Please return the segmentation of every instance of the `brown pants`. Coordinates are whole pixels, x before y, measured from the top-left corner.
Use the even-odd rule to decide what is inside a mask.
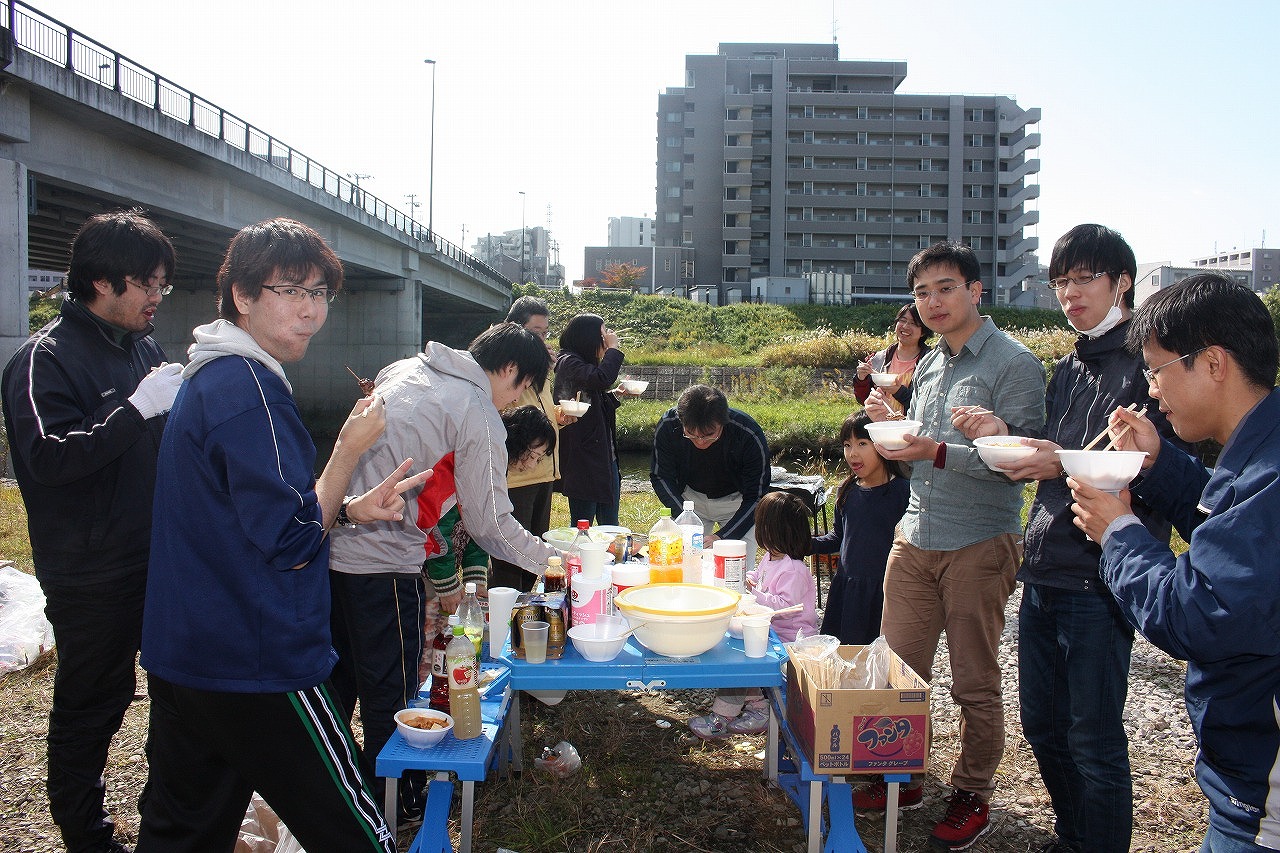
[[[960,752],[951,776],[951,785],[989,799],[995,788],[994,777],[1004,750],[1004,714],[998,653],[1005,606],[1016,585],[1014,579],[1021,557],[1021,535],[1004,534],[952,551],[930,551],[917,548],[900,537],[895,540],[887,565],[882,630],[891,648],[923,678],[930,680],[941,631],[946,630],[953,681],[950,695],[961,708]]]

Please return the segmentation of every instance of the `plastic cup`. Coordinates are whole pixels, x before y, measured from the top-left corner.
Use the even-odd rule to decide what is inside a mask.
[[[546,656],[549,626],[547,622],[539,621],[529,621],[521,625],[522,638],[526,661],[531,664],[541,664],[545,662]]]
[[[755,616],[742,616],[742,626],[745,655],[750,658],[760,658],[765,656],[768,646],[771,619],[771,615],[759,615]]]
[[[489,646],[490,658],[496,660],[502,655],[503,649],[509,637],[510,622],[513,607],[520,593],[516,588],[498,587],[488,590],[489,614]]]
[[[587,578],[598,578],[602,576],[607,547],[607,543],[597,542],[584,543],[579,545],[582,568],[581,574]]]

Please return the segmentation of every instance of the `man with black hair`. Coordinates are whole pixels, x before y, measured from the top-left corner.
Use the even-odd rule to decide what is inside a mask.
[[[1161,434],[1172,438],[1172,430],[1149,395],[1141,359],[1124,348],[1133,308],[1136,258],[1122,235],[1101,225],[1083,223],[1060,237],[1051,256],[1048,283],[1078,337],[1074,350],[1057,362],[1047,391],[1045,438],[1024,438],[1037,452],[1022,460],[1001,466],[1012,480],[1039,480],[1026,525],[1023,562],[1017,578],[1025,583],[1019,613],[1019,694],[1022,729],[1035,755],[1054,809],[1056,837],[1041,853],[1122,853],[1129,850],[1132,830],[1132,784],[1123,718],[1133,631],[1097,572],[1102,551],[1074,525],[1070,496],[1056,450],[1080,449],[1105,428],[1115,407],[1143,406]],[[967,436],[1007,434],[1007,426],[993,414],[968,419]],[[1155,537],[1168,542],[1170,525],[1140,501],[1134,507]]]
[[[49,720],[47,789],[50,811],[69,852],[125,850],[113,837],[113,822],[104,810],[104,774],[110,743],[136,690],[135,661],[140,646],[157,454],[166,417],[181,383],[181,364],[166,365],[164,353],[151,336],[152,322],[163,297],[171,291],[176,258],[170,240],[139,209],[90,216],[72,241],[65,300],[58,317],[32,336],[10,360],[3,373],[4,420],[17,480],[26,506],[35,573],[43,592],[59,653]]]
[[[375,394],[385,401],[387,429],[360,459],[351,481],[357,491],[376,478],[386,459],[411,457],[431,467],[434,473],[402,521],[380,523],[358,531],[335,527],[331,557],[332,629],[339,660],[332,680],[349,716],[359,699],[365,740],[364,769],[371,786],[382,785],[374,772],[374,759],[395,728],[393,715],[417,695],[419,664],[423,648],[424,600],[438,595],[441,609],[453,613],[464,592],[457,577],[440,584],[428,582],[423,573],[424,561],[449,551],[449,545],[436,525],[453,506],[462,505],[469,536],[488,554],[504,558],[532,576],[544,571],[548,559],[561,553],[527,531],[513,516],[507,489],[508,460],[500,411],[512,405],[527,388],[542,389],[550,365],[542,338],[513,323],[501,323],[480,334],[465,352],[430,341],[425,352],[384,367],[375,378]],[[402,819],[420,817],[420,778],[399,787]]]
[[[1220,273],[1194,275],[1153,295],[1137,310],[1127,336],[1129,347],[1142,352],[1151,394],[1179,437],[1189,443],[1211,438],[1223,447],[1212,471],[1160,435],[1150,420],[1118,408],[1109,420],[1119,448],[1147,452],[1140,478],[1117,497],[1070,478],[1077,526],[1102,545],[1101,575],[1125,614],[1148,640],[1174,657],[1187,660],[1186,704],[1199,747],[1195,778],[1209,800],[1209,825],[1201,850],[1206,853],[1280,849],[1280,588],[1277,584],[1277,556],[1280,551],[1280,392],[1274,389],[1279,353],[1272,318],[1256,293]],[[1190,546],[1176,557],[1167,542],[1152,535],[1129,505],[1139,497],[1169,519]]]
[[[931,843],[945,850],[964,850],[989,828],[989,802],[1004,749],[1004,712],[998,650],[1006,603],[1012,593],[1021,552],[1022,486],[986,466],[964,432],[978,412],[994,412],[1014,435],[1038,434],[1044,423],[1044,368],[1036,357],[978,312],[982,291],[979,262],[972,249],[958,242],[939,242],[917,253],[908,265],[907,280],[924,323],[941,338],[918,362],[907,418],[921,423],[918,435],[907,435],[905,450],[878,449],[883,457],[912,463],[911,495],[886,567],[882,631],[892,649],[921,676],[929,680],[941,632],[946,631],[953,678],[951,694],[961,710],[961,745],[950,780],[953,790],[943,817],[934,828]],[[855,808],[884,811],[887,799],[883,781],[855,790]],[[865,408],[873,420],[885,420],[893,415],[882,389],[873,390]],[[901,808],[914,808],[922,804],[921,779],[902,792]]]
[[[560,475],[559,452],[552,441],[553,450],[530,467],[518,466],[510,468],[508,474],[508,496],[513,506],[512,515],[529,531],[538,537],[550,528],[553,485]],[[513,301],[505,321],[519,325],[545,342],[549,332],[549,308],[545,300],[526,294]],[[577,420],[561,413],[552,395],[553,384],[549,375],[541,388],[527,387],[514,405],[536,407],[547,419],[558,436],[559,427]],[[528,592],[532,587],[535,577],[507,560],[492,559],[491,586],[506,586]],[[548,346],[548,361],[554,357]]]
[[[709,549],[717,539],[745,540],[747,546],[746,565],[755,565],[754,512],[760,497],[768,491],[770,480],[770,451],[763,431],[749,415],[728,405],[727,398],[719,389],[699,383],[683,391],[676,406],[666,412],[656,428],[651,464],[650,481],[659,500],[679,516],[685,500],[692,500],[705,529],[704,546]]]

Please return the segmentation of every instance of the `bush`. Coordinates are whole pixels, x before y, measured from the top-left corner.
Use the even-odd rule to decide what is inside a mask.
[[[38,331],[55,318],[59,314],[63,298],[61,294],[48,298],[40,298],[38,294],[33,293],[29,299],[29,331],[33,333]]]

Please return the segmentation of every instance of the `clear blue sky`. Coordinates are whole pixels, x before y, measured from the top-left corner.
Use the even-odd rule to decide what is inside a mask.
[[[831,42],[834,25],[842,59],[905,59],[909,73],[899,92],[1001,93],[1043,111],[1038,235],[1044,261],[1058,235],[1081,221],[1098,221],[1119,229],[1132,243],[1140,261],[1185,262],[1216,250],[1280,243],[1280,165],[1276,161],[1280,51],[1274,49],[1280,6],[1275,0],[1015,2],[800,0],[650,0],[640,3],[527,0],[221,0],[207,3],[178,0],[33,0],[33,6],[239,115],[336,171],[372,174],[365,187],[407,211],[406,193],[419,194],[418,220],[426,221],[431,70],[422,59],[437,60],[433,225],[445,238],[470,246],[478,235],[521,227],[523,189],[529,226],[550,224],[569,277],[582,276],[582,246],[605,243],[608,216],[654,214],[656,95],[682,83],[685,54],[716,52],[719,42]]]

